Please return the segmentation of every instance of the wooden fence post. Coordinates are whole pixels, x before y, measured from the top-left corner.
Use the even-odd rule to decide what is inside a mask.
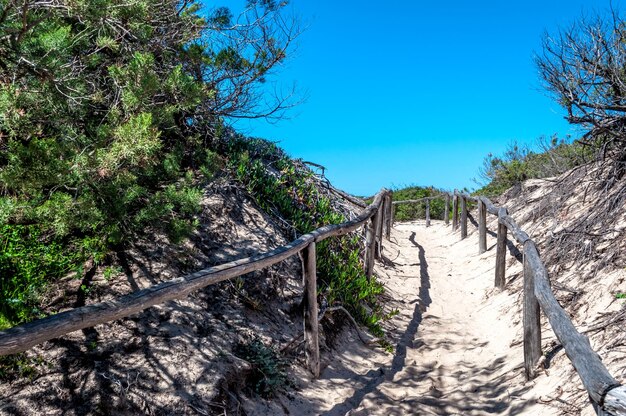
[[[387,196],[386,203],[385,208],[386,206],[385,213],[386,225],[386,229],[385,236],[388,241],[390,241],[390,239],[391,229],[393,225],[392,222],[392,215],[393,210],[392,199],[392,192],[390,191]]]
[[[375,259],[382,259],[382,248],[383,226],[383,218],[385,207],[384,203],[385,199],[383,198],[381,203],[378,208],[375,215],[376,222],[375,223],[375,229],[376,233],[375,240]]]
[[[527,259],[526,252],[531,245],[536,248],[531,240],[527,240],[524,245],[524,294],[523,315],[524,337],[524,359],[525,371],[527,380],[534,378],[536,371],[536,365],[541,356],[541,337],[540,314],[540,307],[535,294],[534,275],[534,270],[530,266]]]
[[[363,263],[364,265],[364,270],[367,274],[370,261],[371,248],[373,244],[374,235],[373,228],[372,218],[369,218],[365,226],[365,246]]]
[[[505,274],[506,267],[505,263],[506,257],[507,226],[500,221],[501,217],[508,215],[506,208],[499,208],[498,220],[497,243],[496,263],[495,272],[495,287],[502,289],[505,287]]]
[[[448,194],[446,194],[444,212],[444,217],[445,225],[448,226],[449,224],[449,217],[450,195]]]
[[[453,196],[453,231],[457,231],[459,224],[459,212],[458,195],[455,193]]]
[[[320,371],[319,334],[318,317],[317,293],[316,272],[316,246],[315,242],[311,242],[303,252],[304,274],[304,299],[305,303],[304,314],[304,325],[305,353],[307,366],[315,378],[319,377]]]
[[[426,206],[425,210],[426,222],[426,227],[429,227],[430,225],[430,199],[426,199]]]
[[[368,219],[366,230],[366,243],[365,252],[364,267],[366,275],[368,280],[370,280],[373,273],[374,259],[375,252],[376,228],[376,214]]]
[[[467,203],[465,196],[461,196],[461,224],[460,222],[461,230],[461,239],[465,239],[467,236],[467,224],[468,220]]]
[[[487,251],[487,236],[486,223],[487,209],[485,204],[480,198],[478,203],[479,219],[479,254],[482,254]]]
[[[380,228],[381,243],[380,243],[382,246],[382,238],[386,235],[387,219],[387,196],[385,193],[385,195],[382,199],[381,206],[380,204],[381,214],[381,230]]]

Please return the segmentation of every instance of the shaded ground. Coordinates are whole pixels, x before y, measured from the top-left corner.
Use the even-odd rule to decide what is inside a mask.
[[[32,376],[0,383],[0,415],[198,415],[236,413],[249,364],[233,355],[233,345],[257,336],[267,344],[286,342],[301,330],[301,317],[292,308],[300,302],[300,262],[293,258],[266,270],[208,287],[182,299],[155,306],[133,316],[69,334],[37,346],[26,353],[24,360],[33,370]],[[196,270],[271,249],[288,241],[273,220],[258,209],[243,190],[230,186],[207,189],[203,202],[202,227],[185,246],[175,247],[158,238],[137,245],[126,253],[120,253],[113,263],[120,273],[106,279],[100,270],[87,273],[83,279],[70,279],[59,285],[57,300],[51,299],[47,311],[52,312],[112,298]]]

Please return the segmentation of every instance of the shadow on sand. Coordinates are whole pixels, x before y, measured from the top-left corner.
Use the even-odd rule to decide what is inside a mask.
[[[509,373],[503,373],[505,362],[502,357],[496,359],[486,367],[478,367],[471,363],[463,361],[457,362],[453,371],[435,363],[406,363],[408,348],[427,350],[440,350],[444,353],[453,346],[446,340],[428,345],[416,337],[420,325],[425,321],[430,325],[438,325],[439,318],[431,314],[424,318],[423,314],[432,303],[430,292],[430,279],[425,249],[415,239],[415,233],[411,233],[409,240],[418,251],[420,271],[420,287],[412,317],[397,344],[391,366],[372,370],[363,375],[355,375],[353,382],[362,385],[353,395],[324,414],[330,416],[342,416],[348,413],[352,416],[370,414],[371,409],[356,410],[367,396],[368,402],[384,407],[387,415],[399,415],[502,414],[515,415],[524,409],[529,403],[511,403],[511,397],[518,397],[531,388],[522,386],[514,391],[507,386],[509,380],[516,377],[521,372],[521,367]],[[452,376],[462,387],[452,391],[448,389],[443,393],[442,378]],[[487,343],[474,338],[468,343],[467,350],[479,353]],[[393,397],[379,388],[384,383],[393,383],[394,391],[405,392],[403,397]]]

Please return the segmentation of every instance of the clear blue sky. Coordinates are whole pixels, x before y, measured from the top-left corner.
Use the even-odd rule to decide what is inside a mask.
[[[382,187],[397,187],[407,185],[432,185],[448,189],[477,186],[472,180],[487,153],[499,154],[513,140],[528,144],[543,135],[579,135],[563,118],[564,112],[543,90],[532,59],[534,53],[539,52],[542,33],[570,24],[584,12],[605,11],[610,1],[552,0],[535,1],[461,1],[388,0],[384,2],[311,0],[291,0],[290,7],[308,27],[299,40],[297,49],[278,76],[288,86],[294,81],[308,96],[307,101],[289,113],[290,118],[273,125],[262,121],[236,123],[235,127],[250,135],[277,141],[290,155],[325,165],[329,179],[337,186],[356,195],[372,194]],[[235,13],[243,8],[243,0],[206,1],[207,6],[228,6]]]

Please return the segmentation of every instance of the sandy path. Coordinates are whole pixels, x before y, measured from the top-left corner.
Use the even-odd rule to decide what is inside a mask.
[[[537,403],[536,398],[543,393],[524,380],[519,314],[514,311],[515,296],[492,288],[495,259],[495,237],[489,236],[487,253],[477,256],[477,237],[473,233],[464,241],[441,222],[433,222],[433,227],[425,228],[423,222],[396,224],[391,243],[386,244],[384,267],[380,266],[377,273],[384,282],[391,297],[390,304],[400,312],[390,323],[389,330],[396,348],[392,355],[369,349],[352,340],[347,340],[339,355],[326,362],[320,380],[307,384],[295,398],[283,401],[283,409],[289,414],[364,415],[477,415],[492,414],[515,415],[557,415],[556,409]]]
[[[398,347],[404,358],[395,360],[385,380],[363,398],[361,405],[351,415],[379,414],[384,415],[425,414],[445,415],[520,414],[528,403],[519,396],[527,389],[512,385],[524,380],[513,380],[520,375],[520,357],[509,357],[511,343],[516,335],[509,324],[499,315],[499,311],[485,305],[486,295],[492,292],[493,271],[491,262],[483,261],[476,255],[477,245],[474,237],[460,243],[458,234],[453,234],[440,223],[428,229],[420,224],[399,224],[395,233],[400,251],[409,257],[418,259],[420,285],[414,318],[420,326],[416,334],[402,339]],[[398,276],[410,274],[413,270],[401,270]]]

